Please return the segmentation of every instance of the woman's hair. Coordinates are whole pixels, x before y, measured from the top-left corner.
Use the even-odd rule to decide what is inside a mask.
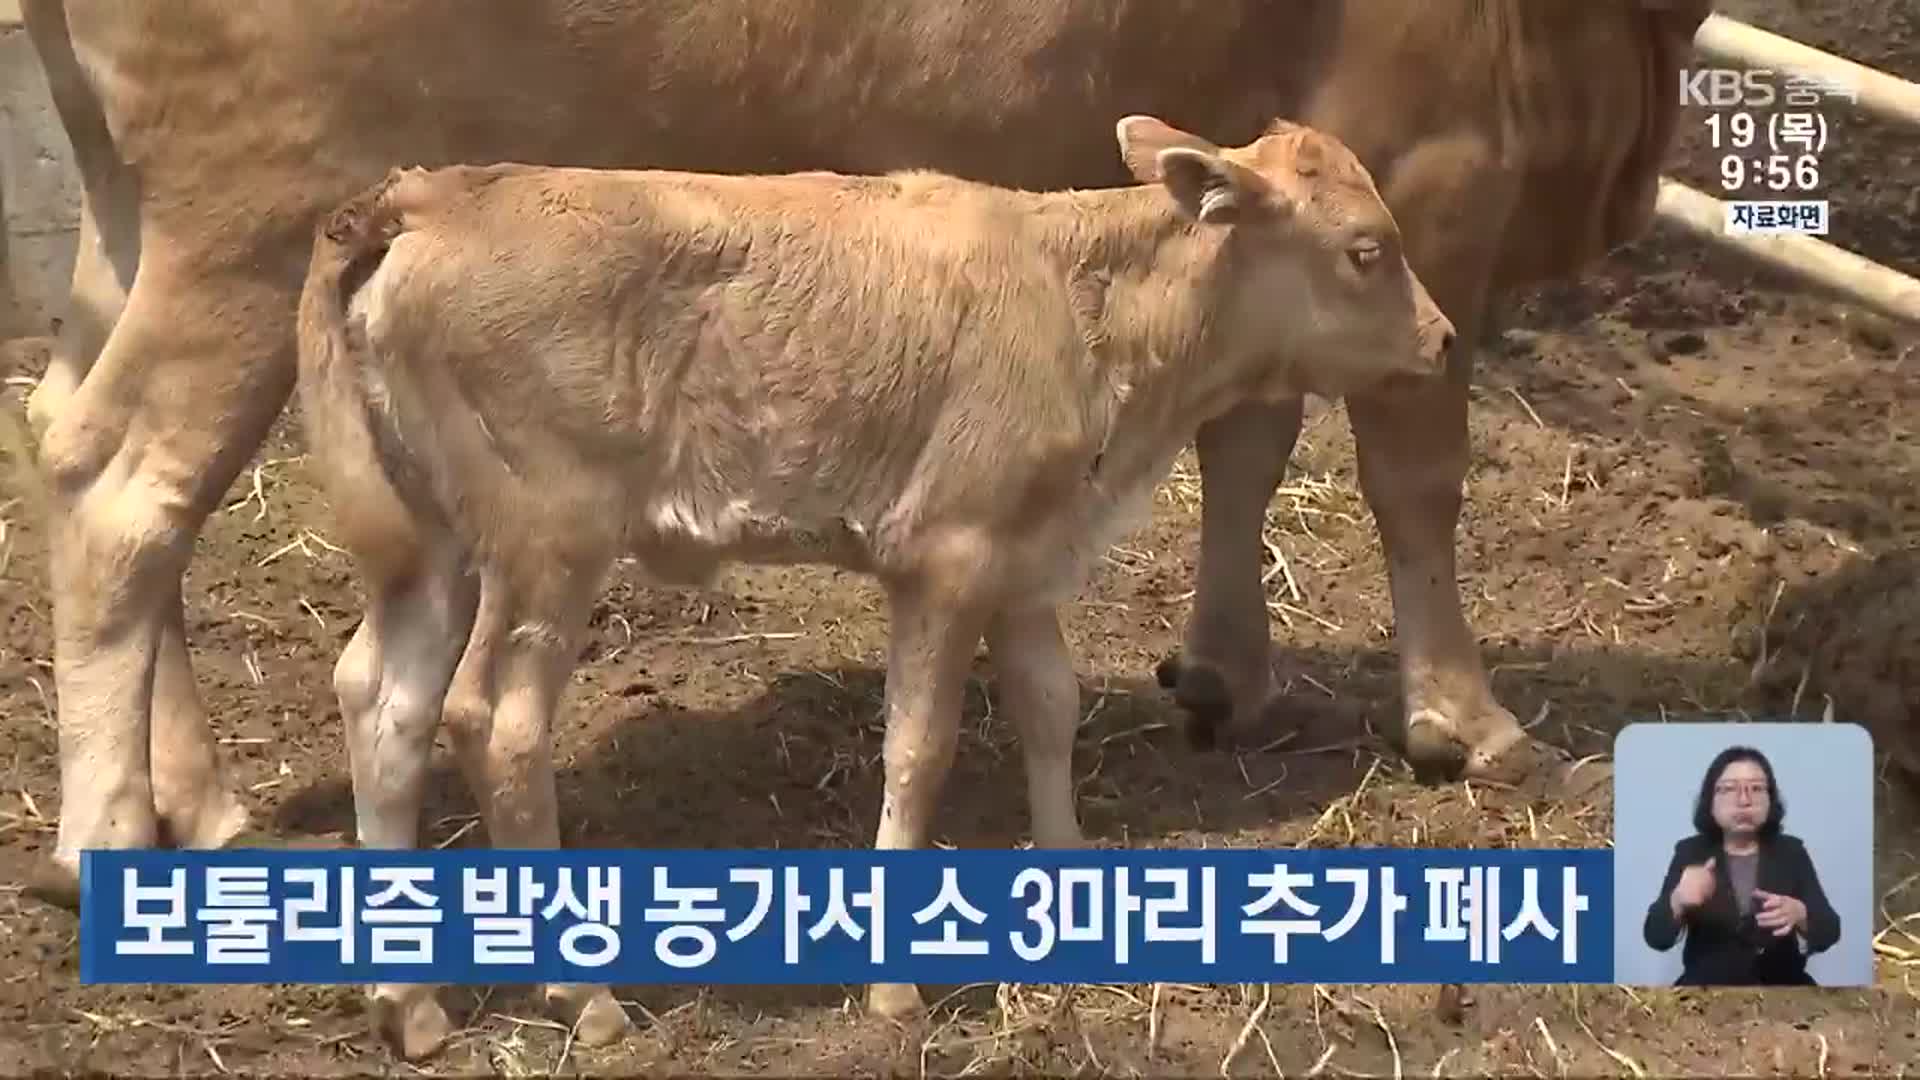
[[[1762,839],[1771,839],[1780,834],[1785,808],[1770,761],[1759,750],[1748,746],[1733,746],[1724,750],[1713,759],[1703,777],[1694,809],[1693,824],[1698,833],[1716,843],[1723,839],[1723,830],[1713,816],[1712,809],[1715,787],[1726,768],[1736,761],[1750,761],[1758,765],[1766,778],[1769,802],[1768,814],[1757,832]]]

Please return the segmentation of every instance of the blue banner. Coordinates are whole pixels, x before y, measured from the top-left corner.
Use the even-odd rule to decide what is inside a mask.
[[[87,851],[82,859],[81,978],[87,984],[650,983],[732,984],[1281,982],[1310,983],[1610,983],[1613,975],[1611,850],[1460,850],[1364,848],[1161,850],[353,850]]]

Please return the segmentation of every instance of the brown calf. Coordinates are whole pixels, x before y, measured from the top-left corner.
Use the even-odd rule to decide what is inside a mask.
[[[299,312],[299,388],[313,459],[336,515],[337,534],[369,581],[369,611],[336,667],[363,846],[414,846],[429,752],[444,709],[458,715],[457,753],[496,846],[553,847],[559,840],[548,733],[593,603],[616,556],[630,552],[659,580],[705,583],[725,560],[826,563],[876,576],[891,607],[880,849],[922,847],[955,745],[966,669],[983,634],[1023,740],[1034,842],[1048,848],[1080,845],[1070,763],[1078,693],[1055,607],[1078,591],[1090,564],[1148,507],[1153,489],[1201,423],[1245,401],[1346,393],[1444,369],[1454,330],[1406,264],[1394,220],[1352,152],[1323,133],[1283,124],[1245,149],[1223,150],[1148,117],[1129,117],[1116,128],[1123,160],[1146,186],[1035,195],[919,171],[863,178],[600,171],[508,165],[401,171],[339,210],[321,230]],[[377,989],[380,1023],[410,1057],[433,1050],[449,1027],[428,986]],[[549,988],[591,1042],[615,1037],[627,1019],[604,988]],[[873,986],[870,1007],[891,1016],[920,1006],[913,986]]]

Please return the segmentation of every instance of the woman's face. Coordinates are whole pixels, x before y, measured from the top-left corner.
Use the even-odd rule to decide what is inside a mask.
[[[1713,818],[1722,829],[1730,833],[1750,834],[1757,831],[1768,815],[1770,806],[1766,776],[1758,763],[1748,760],[1736,760],[1722,771],[1713,790]]]

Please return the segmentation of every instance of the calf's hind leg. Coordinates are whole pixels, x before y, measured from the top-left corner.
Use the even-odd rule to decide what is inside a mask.
[[[558,848],[560,837],[551,745],[552,718],[579,650],[579,643],[606,564],[570,571],[554,566],[529,588],[489,570],[482,572],[478,615],[446,700],[445,714],[463,774],[485,822],[491,845],[512,848]],[[587,1046],[609,1045],[630,1031],[632,1022],[606,985],[552,984],[544,988],[547,1007],[572,1028],[574,1038]]]
[[[364,618],[336,664],[334,682],[347,735],[359,844],[366,848],[410,849],[417,846],[426,774],[446,692],[473,620],[477,589],[458,549],[446,542],[406,552],[394,550],[404,541],[391,534],[379,556],[360,560],[368,578],[369,604]],[[410,1061],[438,1050],[453,1029],[431,983],[375,986],[371,991],[376,1028]]]

